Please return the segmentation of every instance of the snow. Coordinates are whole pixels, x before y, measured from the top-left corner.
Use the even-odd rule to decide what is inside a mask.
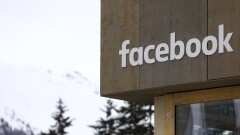
[[[0,117],[2,117],[12,125],[16,128],[22,128],[22,121],[27,122],[24,124],[30,124],[30,126],[34,128],[36,133],[40,131],[48,131],[49,127],[54,124],[51,116],[56,110],[56,104],[59,98],[61,98],[69,110],[66,115],[74,119],[72,128],[71,126],[68,131],[70,135],[84,134],[85,135],[93,135],[93,130],[87,126],[95,123],[100,117],[104,117],[104,115],[99,108],[103,108],[106,103],[106,99],[99,96],[99,82],[93,82],[89,80],[85,77],[80,72],[72,71],[67,73],[63,75],[47,70],[34,67],[28,67],[11,65],[1,64],[0,65]]]

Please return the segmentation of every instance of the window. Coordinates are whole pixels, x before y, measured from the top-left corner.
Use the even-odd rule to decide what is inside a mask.
[[[177,105],[175,109],[176,113],[175,121],[176,127],[176,135],[240,135],[240,99],[232,99],[230,100],[212,101],[210,102],[198,103],[179,105]]]

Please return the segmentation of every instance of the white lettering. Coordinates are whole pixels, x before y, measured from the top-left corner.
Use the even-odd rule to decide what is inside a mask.
[[[216,37],[212,36],[206,36],[208,37],[204,38],[202,45],[202,49],[204,54],[207,55],[211,55],[216,52],[217,48],[217,41]],[[212,41],[210,42],[212,42],[212,47],[209,51],[208,46],[208,42]]]
[[[184,43],[181,41],[179,41],[175,42],[175,33],[171,33],[170,40],[170,51],[171,49],[170,56],[170,60],[174,60],[177,59],[177,60],[181,59],[184,55]],[[176,54],[176,47],[179,46],[179,52],[180,53]]]
[[[219,25],[219,53],[223,53],[224,51],[224,45],[225,47],[226,48],[228,52],[232,52],[233,51],[232,47],[231,47],[229,42],[233,34],[233,32],[227,34],[226,38],[223,40],[224,34],[224,25]]]
[[[169,54],[169,48],[167,44],[166,43],[162,43],[157,46],[155,55],[156,59],[160,62],[164,62],[168,60],[169,60],[168,56],[162,57],[160,56],[163,55]],[[163,48],[163,50],[160,49]]]
[[[233,48],[231,47],[230,42],[233,32],[227,33],[226,37],[224,37],[224,25],[219,25],[218,30],[218,39],[214,36],[211,35],[204,38],[202,42],[199,39],[195,38],[190,39],[186,44],[186,49],[185,51],[185,46],[183,41],[179,40],[176,41],[176,34],[171,32],[170,37],[170,46],[166,43],[161,43],[157,46],[153,45],[149,45],[144,48],[142,47],[127,49],[127,45],[131,44],[130,43],[130,40],[125,40],[122,44],[122,48],[119,52],[119,55],[121,55],[121,66],[126,68],[127,64],[127,54],[129,54],[129,61],[131,66],[135,66],[142,65],[144,61],[149,64],[155,63],[156,61],[160,62],[164,62],[168,60],[180,60],[184,55],[186,50],[186,52],[187,56],[191,58],[197,57],[201,52],[202,49],[203,54],[207,55],[211,55],[218,51],[218,53],[222,53],[224,52],[224,48],[226,48],[227,52],[232,52]],[[150,51],[154,52],[153,58],[150,58]],[[194,46],[195,44],[195,50],[194,48],[193,50]]]
[[[195,38],[191,39],[187,42],[186,48],[186,52],[189,57],[194,58],[192,57],[196,57],[200,54],[201,48],[201,44],[199,40]],[[191,52],[193,51],[191,49],[193,44],[195,44],[196,47],[195,52]]]
[[[144,51],[144,59],[146,63],[151,64],[155,62],[155,59],[154,58],[150,59],[149,56],[149,52],[150,50],[154,50],[155,49],[155,45],[150,45],[146,47]]]
[[[129,49],[126,49],[126,47],[129,43],[130,45],[130,40],[125,40],[122,44],[122,50],[119,51],[119,55],[123,56],[122,57],[122,59],[121,63],[122,67],[126,67],[126,56],[129,52]]]
[[[142,65],[143,63],[143,47],[138,47],[140,48],[134,48],[130,51],[129,58],[130,64],[133,66]],[[134,59],[134,54],[137,53],[137,60]]]

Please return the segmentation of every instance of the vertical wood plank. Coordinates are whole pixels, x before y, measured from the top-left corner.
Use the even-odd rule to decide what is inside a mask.
[[[166,95],[157,97],[154,98],[155,112],[155,125],[154,134],[157,135],[174,135],[175,133],[175,107],[173,103],[170,95]]]
[[[113,65],[109,65],[108,62],[109,61],[113,61],[113,59],[108,59],[114,54],[110,53],[107,53],[108,50],[113,51],[114,49],[114,44],[113,46],[114,40],[114,1],[112,0],[101,0],[101,50],[100,75],[101,80],[100,84],[101,94],[102,95],[108,92],[110,90],[108,90],[110,86],[109,85],[108,78],[110,78],[110,76],[104,74],[107,74],[107,70],[108,70],[113,67]]]
[[[166,129],[166,135],[175,135],[175,105],[173,104],[173,100],[169,94],[168,94],[164,96],[166,101],[165,105],[166,111],[166,126],[167,124]]]
[[[196,1],[188,0],[141,0],[140,3],[140,46],[146,46],[152,44],[157,45],[161,43],[166,43],[170,46],[170,33],[176,32],[176,40],[182,40],[186,44],[187,41],[192,38],[197,38],[201,40],[207,36],[207,0],[194,0]],[[157,62],[153,64],[145,64],[140,67],[140,89],[144,89],[184,83],[188,83],[202,81],[207,81],[207,57],[201,53],[198,57],[194,58],[190,58],[185,55],[181,60],[177,60],[164,62]],[[150,52],[150,57],[154,57],[154,51]]]
[[[240,76],[240,59],[239,61],[240,55],[240,27],[239,23],[240,19],[240,7],[239,9],[240,1],[238,0],[209,0],[209,8],[208,23],[209,21],[208,27],[208,31],[209,35],[213,35],[217,37],[218,37],[218,25],[224,24],[224,32],[225,30],[224,39],[226,35],[226,34],[233,31],[233,35],[231,40],[230,43],[234,51],[230,53],[229,54],[225,48],[224,49],[224,53],[220,54],[217,52],[214,54],[208,57],[208,72],[209,80],[214,79],[226,78],[229,77]]]
[[[166,131],[165,127],[166,127],[165,123],[166,119],[165,114],[166,114],[165,105],[165,101],[163,96],[159,96],[161,97],[155,97],[154,102],[154,111],[155,109],[154,116],[155,114],[154,121],[154,125],[155,123],[154,128],[155,126],[154,131],[154,135],[166,135]]]
[[[101,19],[101,94],[104,95],[120,93],[124,91],[135,90],[139,89],[139,67],[133,67],[128,64],[127,68],[121,68],[121,57],[119,54],[119,50],[121,50],[123,40],[131,40],[130,45],[128,45],[129,48],[138,47],[139,45],[139,5],[138,0],[102,0],[101,13],[102,18]],[[127,60],[128,62],[128,57]]]

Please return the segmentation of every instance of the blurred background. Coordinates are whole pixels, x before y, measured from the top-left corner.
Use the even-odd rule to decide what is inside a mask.
[[[105,102],[105,98],[100,98],[99,94],[100,60],[100,0],[94,1],[76,0],[0,0],[0,117],[9,123],[12,127],[25,130],[27,124],[35,131],[33,132],[48,131],[49,126],[55,124],[51,116],[56,110],[57,103],[60,97],[69,110],[66,115],[70,115],[74,119],[73,126],[68,129],[71,134],[78,134],[83,133],[86,135],[93,134],[88,125],[93,124],[100,117],[102,113],[100,109]]]
[[[100,96],[99,92],[100,82],[100,0],[93,1],[83,0],[0,0],[0,135],[46,135],[50,134],[55,135],[61,135],[65,133],[54,133],[61,128],[68,134],[74,135],[111,134],[142,134],[153,134],[152,120],[152,106],[145,106],[114,100],[109,100]],[[61,122],[65,123],[63,125],[59,124]],[[148,115],[148,118],[144,117]]]

